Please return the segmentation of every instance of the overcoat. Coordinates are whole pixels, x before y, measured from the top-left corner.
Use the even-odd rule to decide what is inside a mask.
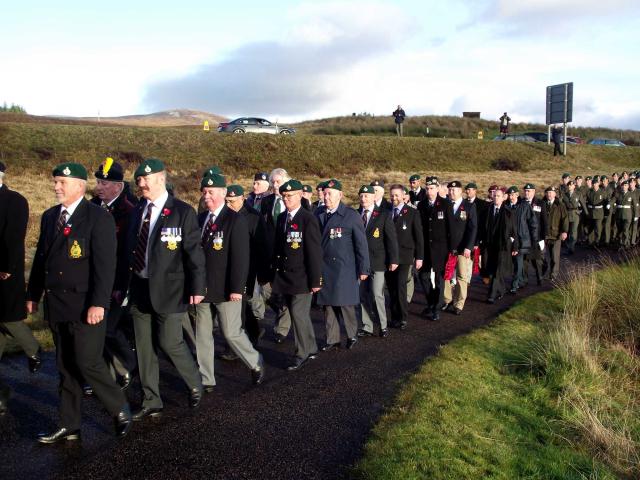
[[[444,272],[448,254],[448,218],[447,213],[448,201],[438,196],[435,201],[433,207],[430,206],[427,198],[418,205],[418,211],[420,215],[423,232],[424,242],[424,257],[422,271],[428,272],[432,269],[436,272]]]

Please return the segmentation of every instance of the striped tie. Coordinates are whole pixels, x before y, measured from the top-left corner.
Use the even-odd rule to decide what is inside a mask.
[[[201,242],[203,246],[206,246],[210,238],[211,238],[209,234],[212,230],[215,220],[215,215],[212,213],[210,213],[208,221],[202,233],[202,237]]]
[[[67,210],[63,208],[61,211],[56,227],[55,235],[57,236],[64,228],[67,222],[67,214],[68,214]]]
[[[153,205],[153,203],[149,203],[146,214],[139,233],[135,251],[134,254],[134,272],[139,273],[145,269],[146,263],[146,254],[150,225],[151,216]]]

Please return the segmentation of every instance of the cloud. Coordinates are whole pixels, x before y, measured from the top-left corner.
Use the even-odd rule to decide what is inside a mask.
[[[199,67],[193,72],[178,78],[163,80],[150,85],[142,102],[148,110],[161,110],[177,107],[199,109],[222,114],[267,115],[299,115],[320,108],[339,96],[339,84],[335,77],[349,72],[357,65],[369,59],[379,57],[392,52],[415,27],[412,20],[398,8],[383,4],[335,4],[305,5],[288,14],[294,26],[280,39],[248,44],[238,48],[221,61]],[[393,27],[389,23],[389,19],[393,19]]]

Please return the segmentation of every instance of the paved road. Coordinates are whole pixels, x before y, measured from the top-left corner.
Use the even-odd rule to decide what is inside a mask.
[[[33,376],[28,373],[24,356],[5,357],[0,365],[0,374],[14,391],[9,414],[0,420],[0,479],[59,478],[112,479],[117,478],[300,479],[340,478],[347,475],[349,467],[357,460],[369,432],[383,410],[391,404],[403,381],[443,344],[458,336],[486,324],[519,299],[552,287],[529,287],[517,295],[508,295],[495,305],[484,304],[487,287],[474,279],[463,316],[443,314],[439,323],[420,319],[419,314],[425,304],[419,292],[410,307],[411,316],[408,330],[392,330],[388,339],[366,338],[351,349],[325,353],[296,373],[284,370],[293,348],[292,335],[283,345],[277,345],[269,338],[263,339],[262,346],[268,369],[265,383],[257,388],[251,386],[249,371],[240,363],[216,362],[218,389],[205,397],[199,409],[191,412],[187,407],[186,390],[175,370],[164,362],[160,386],[165,400],[165,415],[160,419],[135,425],[129,436],[121,441],[114,440],[111,420],[95,399],[86,400],[82,441],[44,447],[34,442],[37,432],[56,428],[57,378],[53,354],[46,354],[42,370]],[[566,266],[593,262],[592,254],[582,251],[564,262]],[[313,316],[319,343],[324,337],[321,311],[313,310]],[[139,402],[139,384],[133,384],[128,393],[133,403]]]

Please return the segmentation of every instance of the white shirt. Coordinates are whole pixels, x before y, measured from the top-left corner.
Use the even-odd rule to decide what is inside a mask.
[[[73,214],[80,203],[84,198],[82,195],[81,197],[67,207],[64,207],[61,203],[60,208],[60,214],[62,210],[66,210],[67,212],[67,222],[69,222],[69,220]]]
[[[294,210],[289,212],[290,211],[286,211],[287,215],[288,215],[287,220],[288,220],[289,217],[292,220],[300,209],[302,207],[299,207]],[[285,222],[285,232],[286,230],[287,226],[287,222],[286,220]]]
[[[366,223],[368,226],[369,221],[370,221],[373,210],[375,207],[372,205],[371,207],[365,208],[363,206],[363,213],[366,212]]]
[[[453,209],[454,215],[456,214],[463,200],[461,197],[460,199],[459,199],[453,203]]]
[[[219,216],[221,211],[224,206],[224,204],[223,204],[220,206],[212,212],[209,212],[209,214],[205,220],[205,221],[202,228],[201,235],[202,236],[204,235],[205,231],[205,229],[212,215],[214,217],[214,221],[215,223],[215,219]]]
[[[145,255],[145,267],[138,275],[143,278],[148,278],[148,269],[147,267],[149,259],[149,254],[148,243],[157,221],[161,214],[168,197],[168,193],[165,189],[165,192],[153,202],[148,200],[143,210],[142,217],[140,224],[141,229],[145,217],[146,217],[150,202],[154,205],[151,211],[151,216],[149,226],[149,234],[147,240],[147,245]]]
[[[398,216],[404,207],[404,203],[402,203],[397,206],[398,207],[393,207],[393,210],[392,210],[395,216],[395,213],[397,210],[398,214]]]

